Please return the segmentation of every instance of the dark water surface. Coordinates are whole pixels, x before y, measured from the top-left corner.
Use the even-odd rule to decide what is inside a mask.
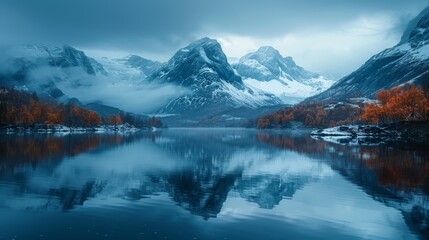
[[[252,239],[429,239],[429,149],[401,145],[351,146],[311,139],[307,132],[291,131],[262,131],[239,129],[170,129],[159,132],[127,135],[89,134],[59,136],[47,135],[22,136],[12,135],[0,135],[0,239]]]

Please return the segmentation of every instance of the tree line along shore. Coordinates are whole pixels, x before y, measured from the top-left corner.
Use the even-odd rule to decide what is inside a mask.
[[[13,89],[0,88],[0,130],[11,132],[68,132],[91,131],[114,131],[150,128],[154,127],[158,128],[163,126],[161,120],[155,117],[146,117],[130,113],[122,112],[111,115],[101,116],[96,112],[85,108],[75,103],[69,103],[65,104],[50,100],[41,100],[36,93],[30,93]]]

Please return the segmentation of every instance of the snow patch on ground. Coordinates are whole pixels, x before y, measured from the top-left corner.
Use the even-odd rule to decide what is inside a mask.
[[[211,73],[215,73],[216,72],[212,69],[208,67],[204,67],[206,68],[203,68],[198,72],[203,73],[207,72]]]
[[[425,45],[422,47],[418,48],[412,52],[415,57],[416,58],[420,60],[429,60],[429,45]]]
[[[359,97],[361,98],[349,98],[350,101],[358,103],[377,103],[377,100],[372,99],[363,97]]]
[[[358,126],[338,126],[336,127],[328,128],[320,130],[315,130],[310,133],[313,135],[319,135],[338,136],[350,136],[350,137],[354,135],[353,133],[356,133],[357,131]]]
[[[388,135],[392,133],[385,128],[387,127],[382,127],[375,125],[340,125],[342,126],[337,126],[335,127],[316,130],[312,131],[311,135],[318,135],[339,136],[365,136],[384,135]]]
[[[245,105],[253,108],[261,106],[273,105],[269,103],[272,102],[272,98],[268,95],[265,93],[251,87],[250,88],[239,89],[230,83],[227,82],[222,80],[221,82],[223,86],[221,91],[223,91],[230,95],[235,102],[237,106]]]
[[[304,84],[295,80],[290,80],[285,78],[281,79],[273,79],[269,81],[260,81],[255,79],[249,78],[242,80],[249,87],[264,92],[268,94],[272,94],[278,97],[285,103],[290,104],[294,104],[299,102],[308,97],[312,96],[321,92],[329,88],[335,82],[333,81],[327,80],[322,77],[317,78],[308,80],[308,82],[316,82],[320,83],[321,87],[316,87],[309,85]]]
[[[387,141],[396,140],[400,139],[401,137],[399,132],[388,130],[384,127],[373,125],[343,125],[330,128],[315,130],[311,132],[311,137],[316,139],[343,145],[364,145],[369,146],[387,142]]]
[[[69,127],[62,125],[52,125],[40,124],[24,126],[10,126],[3,129],[7,134],[24,134],[28,133],[53,134],[51,133],[60,134],[83,133],[91,132],[98,133],[121,132],[125,133],[126,132],[135,132],[141,130],[134,126],[127,123],[119,125],[102,125],[95,127]]]
[[[199,52],[201,56],[204,60],[205,62],[210,63],[211,63],[211,61],[208,57],[204,49],[202,48],[200,48]]]
[[[265,76],[267,76],[271,74],[270,70],[266,67],[259,63],[257,60],[253,59],[249,59],[241,63],[243,65],[247,66],[247,67],[255,69],[260,73]]]

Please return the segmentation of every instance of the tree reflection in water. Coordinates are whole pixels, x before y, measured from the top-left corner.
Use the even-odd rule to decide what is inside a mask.
[[[257,140],[281,148],[290,150],[305,154],[315,158],[322,159],[329,164],[332,168],[351,181],[361,187],[367,193],[377,200],[400,210],[411,229],[418,232],[427,237],[429,236],[429,155],[428,146],[414,145],[403,143],[388,143],[373,145],[349,145],[338,144],[320,140],[316,140],[307,135],[291,138],[290,136],[273,132],[259,132],[257,135]]]
[[[229,195],[232,193],[265,209],[274,209],[283,199],[292,199],[297,191],[312,182],[317,182],[332,170],[337,172],[369,194],[373,199],[401,211],[408,226],[424,236],[428,236],[429,210],[429,154],[424,147],[385,144],[369,146],[361,145],[344,145],[312,139],[307,133],[292,132],[242,130],[169,130],[164,132],[144,133],[129,135],[90,134],[59,136],[41,135],[25,136],[5,135],[0,137],[0,165],[1,181],[13,181],[21,185],[12,192],[21,196],[30,193],[46,196],[46,202],[37,206],[31,205],[31,209],[55,209],[70,210],[92,198],[119,198],[132,201],[143,199],[162,192],[167,193],[173,201],[193,214],[201,216],[206,219],[217,217]],[[54,182],[51,186],[37,186],[31,179],[31,175],[37,173]],[[78,158],[85,152],[95,155],[93,160],[85,156]],[[57,181],[58,176],[67,179],[66,184]],[[105,153],[116,149],[118,153],[113,156]],[[67,184],[75,179],[76,184]],[[128,144],[129,148],[119,148]],[[27,169],[27,164],[33,168]]]
[[[99,150],[106,149],[135,140],[136,136],[127,136],[120,134],[82,134],[54,135],[37,134],[31,135],[6,135],[2,134],[0,137],[0,171],[5,170],[9,170],[16,166],[31,162],[35,168],[40,161],[57,161],[61,160],[65,157],[72,157],[81,153],[97,149]]]

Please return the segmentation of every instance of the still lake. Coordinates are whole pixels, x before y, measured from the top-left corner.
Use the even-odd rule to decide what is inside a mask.
[[[391,145],[348,145],[312,139],[307,131],[262,131],[247,129],[167,129],[159,131],[124,135],[116,134],[32,135],[0,135],[0,239],[241,239],[425,239],[429,237],[429,152],[426,148],[410,147],[403,144]]]

